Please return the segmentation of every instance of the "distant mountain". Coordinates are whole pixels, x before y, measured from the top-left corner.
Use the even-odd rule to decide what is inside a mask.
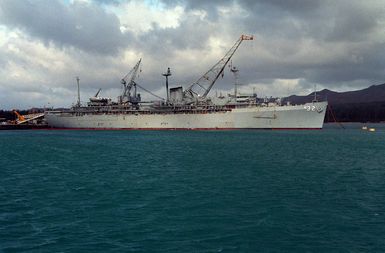
[[[316,93],[317,95],[317,100],[322,101],[327,100],[331,105],[350,104],[357,104],[379,102],[385,102],[385,84],[381,84],[379,85],[373,85],[367,88],[361,90],[344,92],[337,92],[326,89],[320,91]],[[289,101],[293,104],[301,104],[307,102],[311,102],[314,98],[314,92],[306,96],[298,96],[294,95],[287,97],[283,99],[284,102]]]

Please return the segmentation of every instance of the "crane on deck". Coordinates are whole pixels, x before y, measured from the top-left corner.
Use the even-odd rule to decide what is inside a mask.
[[[111,98],[99,97],[99,95],[102,89],[100,88],[94,96],[89,98],[90,102],[88,104],[89,106],[102,105],[106,105],[110,103],[111,102]]]
[[[139,103],[141,99],[140,94],[137,94],[137,84],[135,81],[136,77],[137,79],[139,69],[141,62],[141,58],[132,69],[128,72],[126,76],[122,78],[121,82],[123,85],[123,91],[121,96],[119,96],[119,102],[122,103],[126,103],[137,104]],[[131,90],[133,87],[133,94],[131,94]]]
[[[195,82],[190,85],[188,89],[186,89],[183,93],[184,100],[188,103],[192,103],[197,102],[204,100],[219,77],[219,76],[223,74],[225,67],[240,45],[244,40],[253,40],[253,36],[245,35],[241,35],[240,37],[232,47],[225,55],[222,59],[221,59],[201,77]]]

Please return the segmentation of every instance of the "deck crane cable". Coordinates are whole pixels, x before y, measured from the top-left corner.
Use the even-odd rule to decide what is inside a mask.
[[[184,93],[184,97],[192,102],[198,98],[203,99],[207,96],[216,81],[223,72],[225,67],[240,45],[243,40],[253,40],[253,36],[241,35],[240,37],[232,47],[225,55],[221,60],[220,60],[201,77],[197,81],[190,85],[188,89]]]
[[[153,95],[153,96],[158,98],[162,100],[166,100],[165,99],[157,95],[146,89],[138,84],[136,84],[138,87],[150,94]]]

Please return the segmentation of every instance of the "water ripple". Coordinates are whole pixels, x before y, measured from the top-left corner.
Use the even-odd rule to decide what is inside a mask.
[[[167,132],[147,131],[26,131],[18,132],[4,131],[0,133],[0,252],[125,252],[129,251],[142,252],[261,252],[381,252],[385,250],[383,235],[385,231],[385,173],[384,169],[385,136],[380,130],[372,135],[353,129],[342,131],[333,129],[322,131],[229,131],[193,132],[175,131]]]

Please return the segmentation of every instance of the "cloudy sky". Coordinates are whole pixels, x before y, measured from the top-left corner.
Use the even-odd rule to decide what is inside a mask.
[[[169,85],[188,87],[221,58],[242,34],[254,35],[254,41],[244,41],[234,56],[232,62],[239,70],[239,80],[243,92],[257,92],[259,96],[281,96],[310,93],[314,88],[321,89],[325,88],[341,91],[358,89],[385,82],[385,0],[210,0],[110,0],[0,0],[0,109],[69,106],[77,100],[76,76],[80,77],[82,102],[102,88],[101,95],[116,99],[121,90],[120,79],[128,73],[138,60],[142,58],[142,70],[137,83],[165,98],[164,78],[160,75],[170,66],[172,73]],[[233,87],[234,79],[227,67],[225,76],[216,83],[211,94],[230,91]],[[148,99],[154,98],[143,94]]]

